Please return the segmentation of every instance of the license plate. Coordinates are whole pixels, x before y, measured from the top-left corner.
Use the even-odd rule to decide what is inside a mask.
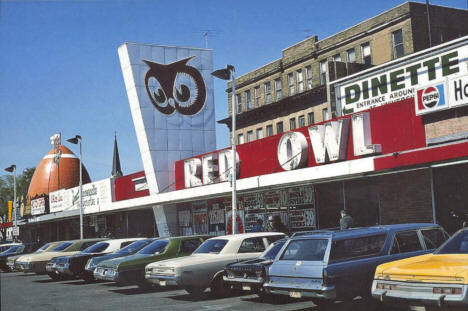
[[[245,285],[243,285],[242,288],[242,290],[246,291],[250,291],[251,290],[251,286]]]
[[[300,298],[302,297],[302,293],[300,292],[294,291],[290,291],[289,294],[290,297],[293,298]]]
[[[160,286],[166,286],[166,281],[164,280],[160,280],[159,283]]]

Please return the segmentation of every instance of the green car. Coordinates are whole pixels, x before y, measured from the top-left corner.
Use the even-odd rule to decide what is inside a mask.
[[[94,272],[94,277],[97,279],[112,281],[116,282],[120,285],[136,284],[143,289],[151,288],[154,285],[145,280],[145,266],[153,262],[190,255],[202,243],[213,236],[205,235],[195,235],[193,236],[159,238],[154,241],[133,255],[107,260],[99,263]]]

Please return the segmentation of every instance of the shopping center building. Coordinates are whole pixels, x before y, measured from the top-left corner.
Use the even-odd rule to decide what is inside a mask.
[[[334,118],[302,126],[239,145],[234,158],[230,149],[214,150],[214,111],[211,50],[126,43],[119,48],[119,55],[143,164],[144,171],[94,182],[83,185],[83,208],[85,216],[85,236],[96,236],[105,229],[117,236],[167,236],[208,233],[218,235],[231,232],[231,187],[229,173],[232,167],[236,167],[237,185],[238,232],[249,231],[257,219],[278,214],[291,232],[338,226],[340,210],[346,210],[353,216],[356,226],[413,222],[437,222],[452,232],[461,226],[463,217],[468,217],[468,136],[468,37],[466,36],[353,73],[329,82],[333,95],[327,105],[334,108]],[[22,220],[20,231],[23,239],[60,240],[78,237],[79,209],[78,190],[74,187],[49,192],[42,208]]]

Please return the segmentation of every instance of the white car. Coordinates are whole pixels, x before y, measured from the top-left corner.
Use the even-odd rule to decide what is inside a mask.
[[[162,261],[153,263],[147,265],[145,271],[145,277],[148,281],[162,286],[171,285],[177,285],[182,287],[188,292],[193,295],[201,295],[207,287],[210,287],[212,293],[221,295],[226,293],[228,286],[223,280],[224,269],[227,264],[233,263],[245,260],[257,258],[271,243],[287,236],[283,233],[269,232],[259,232],[257,233],[251,233],[221,236],[212,238],[207,240],[197,248],[192,255]]]

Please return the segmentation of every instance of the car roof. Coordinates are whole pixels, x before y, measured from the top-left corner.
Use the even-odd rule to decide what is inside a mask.
[[[291,239],[312,238],[328,238],[332,237],[336,239],[345,238],[349,238],[373,234],[394,232],[396,231],[409,230],[429,228],[440,228],[440,226],[436,224],[432,223],[410,223],[406,224],[402,224],[382,225],[367,227],[359,228],[352,228],[344,230],[326,230],[328,229],[314,231],[316,232],[295,236]]]
[[[258,237],[276,236],[279,235],[285,235],[284,233],[278,232],[256,232],[254,233],[244,233],[240,234],[228,235],[214,237],[211,239],[222,239],[233,240],[249,238]]]

